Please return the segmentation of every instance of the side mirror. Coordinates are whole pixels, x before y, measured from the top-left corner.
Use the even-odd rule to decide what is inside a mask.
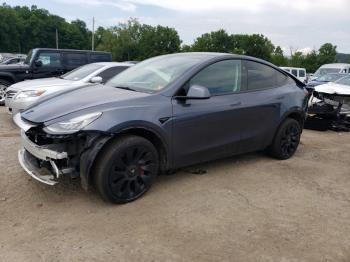
[[[211,96],[209,91],[208,88],[202,86],[196,85],[191,85],[186,96],[176,96],[177,99],[187,100],[188,99],[209,99]]]
[[[103,81],[102,77],[98,76],[94,76],[96,77],[92,77],[90,80],[91,83],[102,83]]]
[[[36,60],[34,63],[36,67],[41,67],[43,64],[41,60]]]

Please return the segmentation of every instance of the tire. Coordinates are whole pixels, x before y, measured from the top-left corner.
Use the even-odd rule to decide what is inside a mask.
[[[157,150],[151,142],[141,137],[130,135],[121,137],[107,145],[99,154],[93,174],[95,186],[99,193],[105,201],[121,204],[130,202],[139,198],[149,190],[159,170],[159,158]]]
[[[296,151],[300,141],[301,131],[301,127],[299,122],[294,119],[287,118],[279,127],[275,136],[272,143],[268,149],[269,154],[275,158],[282,160],[288,159],[293,156]]]
[[[11,85],[11,83],[5,80],[1,79],[0,80],[0,106],[4,105],[5,103],[5,94],[7,87]]]

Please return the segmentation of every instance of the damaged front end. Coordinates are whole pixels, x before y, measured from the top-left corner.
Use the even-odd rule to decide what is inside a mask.
[[[21,129],[22,148],[18,152],[19,161],[23,169],[32,177],[36,180],[49,185],[55,185],[62,179],[67,178],[72,179],[81,178],[82,187],[87,191],[89,183],[89,175],[94,161],[99,151],[105,143],[111,136],[95,132],[80,132],[72,134],[53,135],[45,132],[42,125],[35,125],[22,120],[19,114],[14,119],[16,123]]]

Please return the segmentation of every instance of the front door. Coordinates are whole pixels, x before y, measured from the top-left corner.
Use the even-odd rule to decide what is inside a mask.
[[[39,53],[36,59],[36,61],[41,61],[41,66],[36,65],[36,63],[34,63],[33,68],[33,73],[32,77],[33,79],[42,78],[53,77],[61,75],[63,72],[61,59],[61,55],[59,52],[51,51],[42,51],[44,52]]]
[[[241,60],[225,60],[212,64],[205,68],[192,78],[184,89],[184,93],[191,85],[200,85],[208,88],[211,95],[210,99],[200,100],[178,100],[174,98],[172,101],[173,111],[173,161],[174,167],[178,167],[219,158],[228,155],[237,153],[239,149],[240,133],[240,124],[241,94],[239,94],[241,87]]]

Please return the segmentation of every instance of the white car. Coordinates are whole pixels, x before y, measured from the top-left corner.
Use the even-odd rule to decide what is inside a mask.
[[[339,73],[350,74],[350,64],[344,63],[334,63],[332,64],[325,64],[320,67],[315,73],[312,77],[311,80],[313,80],[326,74],[333,73]]]
[[[314,92],[316,92],[320,94],[324,97],[329,99],[346,105],[346,108],[350,108],[350,75],[342,78],[334,82],[330,82],[325,84],[319,85],[314,87]],[[310,100],[309,105],[310,106],[313,104],[319,103],[321,100],[314,96],[312,96]]]
[[[306,83],[308,79],[307,77],[306,70],[305,68],[288,67],[279,67],[282,69],[292,74],[296,77],[302,82]]]
[[[135,64],[129,63],[107,62],[100,62],[98,63],[93,63],[82,66],[71,71],[59,77],[23,81],[15,84],[9,87],[6,92],[5,99],[5,105],[9,113],[15,115],[15,114],[24,110],[40,99],[67,90],[93,85],[97,83],[104,83],[111,78]]]

